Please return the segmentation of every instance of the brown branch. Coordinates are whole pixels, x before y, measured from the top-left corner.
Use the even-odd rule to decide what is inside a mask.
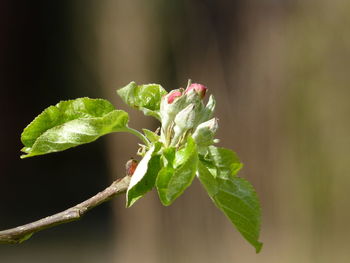
[[[20,243],[28,239],[35,233],[45,229],[50,228],[57,225],[74,221],[78,220],[86,213],[93,208],[109,200],[116,195],[117,195],[126,191],[128,187],[130,180],[131,176],[124,176],[126,177],[114,181],[111,185],[101,192],[81,203],[64,211],[28,224],[27,224],[10,229],[0,231],[0,243]]]

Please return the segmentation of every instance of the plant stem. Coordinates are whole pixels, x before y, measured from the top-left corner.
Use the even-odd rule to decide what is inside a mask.
[[[101,192],[81,203],[64,211],[28,224],[23,225],[18,227],[6,230],[0,231],[0,243],[6,243],[11,244],[20,243],[28,239],[35,233],[45,229],[53,227],[57,225],[74,221],[78,220],[86,213],[90,210],[104,202],[108,201],[113,197],[126,191],[130,182],[130,176],[124,176],[126,177],[114,181],[111,185]]]
[[[128,127],[127,126],[124,130],[125,132],[129,132],[133,134],[143,141],[143,143],[147,146],[151,145],[150,144],[150,142],[142,133],[135,129]]]

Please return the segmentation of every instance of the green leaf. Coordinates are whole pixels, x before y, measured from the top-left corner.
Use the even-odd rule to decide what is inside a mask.
[[[204,160],[207,166],[215,178],[216,177],[227,178],[237,174],[239,170],[244,166],[240,161],[236,153],[229,149],[217,147],[213,146],[208,147],[208,152],[206,156],[205,155]]]
[[[143,158],[138,165],[133,175],[132,175],[130,183],[127,192],[127,201],[126,206],[129,207],[133,205],[136,201],[142,197],[149,191],[154,187],[157,175],[160,169],[160,155],[156,155],[157,148],[154,144],[147,152]]]
[[[260,227],[261,221],[261,214],[259,201],[255,191],[251,184],[244,179],[236,176],[223,177],[219,176],[214,176],[207,168],[205,162],[200,161],[198,165],[198,177],[211,198],[219,209],[225,214],[236,227],[238,230],[249,243],[255,247],[257,253],[261,250],[262,244],[259,240]]]
[[[159,141],[160,140],[160,136],[154,132],[151,131],[147,129],[142,129],[146,137],[150,142],[154,143]]]
[[[167,206],[173,203],[175,199],[181,195],[187,187],[189,187],[194,179],[197,168],[198,157],[196,145],[193,139],[189,136],[185,147],[177,151],[173,148],[169,148],[164,151],[163,156],[164,167],[160,170],[157,177],[156,186],[158,191],[159,197],[163,205]]]
[[[152,116],[160,120],[159,112],[161,99],[167,92],[158,84],[154,84],[138,85],[133,81],[126,86],[118,90],[117,89],[117,94],[121,97],[124,102],[130,106],[140,110],[147,116]]]
[[[20,157],[23,158],[66,150],[66,149],[94,141],[101,136],[112,132],[123,131],[127,128],[128,114],[121,110],[115,110],[114,106],[108,101],[101,99],[79,98],[78,99],[59,102],[56,106],[51,106],[46,109],[31,122],[24,130],[21,136],[21,140],[25,147],[21,150],[28,154]]]
[[[213,95],[210,95],[208,102],[206,106],[203,110],[202,114],[201,114],[202,116],[199,122],[200,123],[204,122],[212,118],[216,105],[216,101]]]

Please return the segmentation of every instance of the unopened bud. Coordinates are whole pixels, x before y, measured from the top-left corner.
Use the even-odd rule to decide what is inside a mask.
[[[185,91],[185,94],[187,94],[193,90],[198,94],[199,94],[199,95],[202,100],[205,96],[206,92],[208,88],[205,86],[201,84],[196,83],[192,83],[194,84],[189,85]]]
[[[172,104],[175,99],[182,96],[182,93],[178,90],[173,90],[173,91],[169,93],[166,97],[167,97],[167,100],[168,104]]]
[[[160,112],[162,124],[162,127],[163,133],[166,132],[170,124],[174,119],[176,114],[183,109],[186,100],[185,96],[182,96],[182,94],[181,90],[174,90],[162,98],[160,106]]]
[[[218,128],[218,123],[217,118],[212,118],[214,119],[209,120],[198,125],[198,126],[192,136],[193,138],[199,146],[208,146],[212,144],[214,139],[215,134]]]
[[[191,103],[185,108],[179,112],[176,116],[174,121],[176,126],[180,127],[182,129],[188,129],[193,128],[196,122],[196,118],[198,114],[198,112],[196,109],[196,104]]]
[[[181,139],[189,129],[195,128],[195,126],[198,121],[198,116],[199,112],[198,109],[198,105],[191,103],[193,104],[190,104],[176,115],[174,122],[175,123],[174,130],[174,135],[172,139],[171,144],[173,146],[177,145]]]

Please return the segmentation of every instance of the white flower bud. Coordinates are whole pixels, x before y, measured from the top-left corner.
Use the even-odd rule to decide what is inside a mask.
[[[208,146],[212,144],[214,139],[215,134],[218,128],[218,123],[217,118],[212,118],[212,119],[202,123],[198,125],[198,126],[192,136],[193,138],[196,142],[198,146]]]
[[[177,144],[181,139],[182,135],[183,137],[187,131],[193,128],[194,129],[198,121],[199,111],[200,113],[198,105],[191,103],[185,108],[176,115],[174,122],[175,123],[174,130],[174,136],[172,139],[171,145],[173,146]]]
[[[186,98],[183,96],[180,90],[173,90],[166,95],[161,99],[160,108],[160,113],[163,120],[163,117],[175,116],[177,112],[178,112],[182,109],[181,105]]]
[[[179,112],[176,116],[174,121],[176,126],[186,130],[194,127],[197,115],[198,115],[195,104],[191,103],[185,108]]]
[[[186,96],[186,101],[187,105],[191,103],[195,104],[199,104],[202,103],[202,100],[198,93],[193,89],[184,94],[185,98]]]
[[[162,98],[160,106],[160,112],[162,124],[162,134],[165,139],[166,135],[167,131],[168,133],[168,128],[171,123],[174,119],[177,113],[181,111],[183,109],[184,105],[186,102],[186,97],[182,95],[181,90],[174,90]]]

